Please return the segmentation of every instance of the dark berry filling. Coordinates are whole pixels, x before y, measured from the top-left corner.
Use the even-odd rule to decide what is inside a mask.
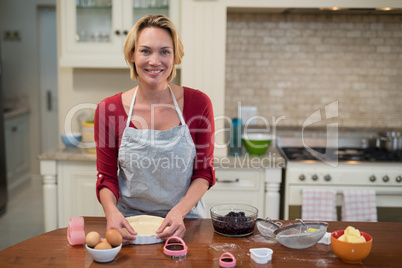
[[[222,217],[222,216],[217,217],[215,221],[213,221],[213,225],[216,232],[228,235],[233,235],[235,236],[249,234],[253,232],[254,228],[254,220],[250,217],[246,217],[244,212],[238,212],[238,213],[231,211],[226,215]]]

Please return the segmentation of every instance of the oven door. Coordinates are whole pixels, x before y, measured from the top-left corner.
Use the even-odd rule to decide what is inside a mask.
[[[301,218],[302,204],[302,189],[329,189],[337,191],[337,208],[338,220],[341,220],[342,193],[343,190],[373,190],[372,186],[330,185],[330,187],[321,185],[317,186],[309,185],[294,185],[288,185],[287,196],[288,203],[285,208],[285,219],[295,220],[296,219]],[[376,187],[375,192],[376,190],[377,217],[379,222],[402,222],[402,187]]]

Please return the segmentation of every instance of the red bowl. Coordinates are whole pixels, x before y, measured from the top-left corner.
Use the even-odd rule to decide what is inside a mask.
[[[331,233],[331,246],[333,251],[343,262],[350,263],[359,263],[368,256],[371,250],[373,238],[369,234],[362,232],[359,233],[366,239],[366,242],[356,243],[349,242],[343,241],[338,240],[339,237],[344,234],[344,230],[338,230]]]

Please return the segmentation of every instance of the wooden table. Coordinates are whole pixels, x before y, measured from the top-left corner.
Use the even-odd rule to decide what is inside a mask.
[[[333,253],[330,245],[318,244],[306,249],[289,249],[279,244],[273,239],[267,239],[260,235],[256,228],[254,234],[243,238],[231,238],[222,236],[215,233],[210,219],[193,219],[185,221],[187,230],[184,239],[189,249],[186,259],[179,262],[167,258],[163,253],[163,243],[148,245],[132,245],[124,246],[114,261],[102,264],[94,262],[83,246],[69,246],[66,235],[66,228],[57,229],[21,242],[0,252],[0,267],[107,267],[200,267],[204,268],[219,267],[218,260],[222,253],[231,252],[237,260],[237,267],[385,267],[402,267],[402,223],[374,223],[352,222],[329,222],[328,232],[343,229],[350,225],[372,235],[373,239],[373,246],[370,254],[361,264],[353,265],[344,263]],[[262,265],[256,264],[250,257],[249,248],[268,247],[273,249],[273,258],[268,264]],[[102,217],[85,217],[85,232],[96,231],[104,237],[106,225],[106,220]],[[281,221],[286,225],[289,221]]]

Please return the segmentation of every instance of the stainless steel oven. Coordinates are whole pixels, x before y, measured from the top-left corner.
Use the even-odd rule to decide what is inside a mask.
[[[283,213],[285,219],[295,219],[301,217],[302,197],[302,190],[307,188],[310,189],[333,189],[337,191],[337,200],[338,220],[340,220],[342,196],[342,191],[349,189],[370,189],[375,190],[376,194],[377,211],[378,221],[397,221],[402,222],[402,156],[400,151],[392,152],[387,152],[372,148],[353,148],[349,147],[331,148],[326,148],[320,147],[307,149],[299,146],[293,147],[287,147],[282,145],[280,150],[286,160],[286,168],[284,172],[284,188]],[[322,161],[312,154],[311,151],[317,152],[321,155],[325,153],[328,161]],[[337,165],[331,165],[331,161],[335,161]]]

